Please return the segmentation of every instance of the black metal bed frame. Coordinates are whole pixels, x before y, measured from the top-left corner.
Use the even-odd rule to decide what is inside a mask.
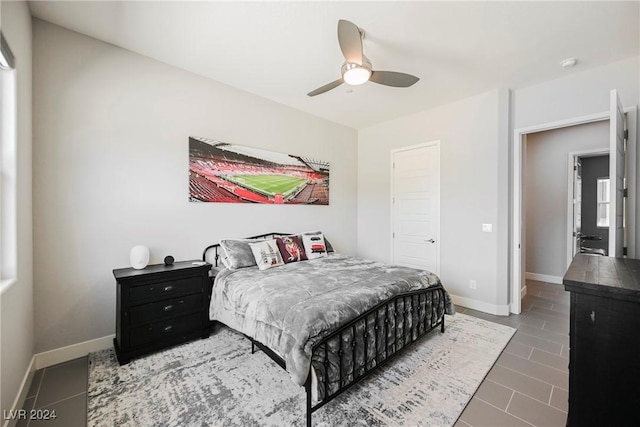
[[[440,326],[441,332],[445,330],[444,308],[442,317],[438,320],[438,307],[444,304],[444,288],[440,285],[399,294],[373,307],[331,333],[313,345],[310,370],[304,385],[306,393],[306,422],[308,427],[312,426],[312,413],[320,408],[398,356],[407,348],[434,329]],[[312,376],[311,371],[314,367],[314,357],[323,361],[318,365],[324,376],[324,395],[322,400],[313,405],[312,398]],[[286,370],[286,363],[277,353],[247,335],[252,345],[252,355],[257,347],[265,353],[282,368]],[[329,342],[337,339],[339,343],[338,362],[332,364],[329,359]],[[338,370],[338,380],[337,389],[331,391],[329,383],[328,372],[336,367],[330,365],[336,365]],[[209,245],[204,251],[202,259],[206,262],[206,256],[209,250],[215,249],[215,267],[219,266],[220,244]],[[363,362],[359,367],[356,362],[357,342],[364,343]],[[275,232],[246,238],[252,239],[282,236],[291,233],[275,233]],[[346,367],[347,353],[351,356],[351,371],[342,367]],[[384,345],[384,357],[378,353],[379,344]],[[350,332],[352,342],[346,342],[344,336]],[[373,325],[373,336],[370,340],[369,325]],[[373,357],[369,356],[372,343]]]

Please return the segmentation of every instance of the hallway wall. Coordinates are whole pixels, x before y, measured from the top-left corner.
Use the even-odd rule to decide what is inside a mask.
[[[598,122],[535,133],[527,135],[524,162],[524,227],[526,232],[525,249],[525,271],[529,274],[545,275],[561,279],[567,268],[567,255],[568,181],[569,153],[584,150],[608,148],[609,120]]]

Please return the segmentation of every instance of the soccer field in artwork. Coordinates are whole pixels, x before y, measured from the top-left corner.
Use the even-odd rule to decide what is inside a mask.
[[[283,175],[235,175],[226,178],[229,180],[246,188],[254,190],[260,193],[272,196],[276,194],[281,194],[285,199],[303,183],[307,181],[303,178],[299,178]]]

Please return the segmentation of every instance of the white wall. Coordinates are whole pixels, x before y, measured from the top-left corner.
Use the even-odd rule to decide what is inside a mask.
[[[35,300],[36,350],[40,352],[115,333],[115,283],[111,269],[129,266],[129,249],[138,243],[150,246],[152,263],[159,263],[169,253],[179,260],[199,258],[204,247],[224,237],[240,237],[272,231],[322,229],[339,251],[354,254],[356,249],[356,182],[357,132],[301,112],[39,20],[34,20],[34,194]],[[283,206],[188,203],[188,137],[192,135],[322,159],[331,162],[330,206]]]
[[[508,243],[508,185],[499,181],[508,175],[506,156],[508,136],[508,90],[494,90],[464,100],[380,124],[360,131],[358,141],[358,256],[388,262],[390,259],[390,150],[435,140],[441,141],[441,279],[451,294],[464,304],[488,311],[505,313],[507,302],[507,260],[497,258]],[[482,223],[493,223],[493,233],[482,233]],[[477,290],[469,289],[470,279],[477,280]]]
[[[32,49],[31,19],[27,4],[22,2],[2,2],[1,28],[16,58],[18,123],[17,136],[17,281],[1,295],[1,340],[0,344],[1,360],[1,405],[0,410],[11,409],[32,359],[34,346],[33,305],[32,182]]]
[[[640,88],[638,77],[640,73],[640,58],[637,56],[599,67],[568,75],[567,77],[546,82],[537,85],[515,90],[513,96],[514,128],[521,128],[608,111],[609,107],[609,92],[613,89],[617,89],[624,107],[638,105]]]
[[[609,120],[526,135],[526,161],[524,169],[524,192],[523,197],[526,215],[526,272],[562,278],[567,268],[567,251],[568,179],[568,153],[603,148],[608,149],[609,133]]]

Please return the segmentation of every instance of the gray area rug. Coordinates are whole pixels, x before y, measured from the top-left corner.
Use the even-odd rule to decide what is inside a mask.
[[[305,426],[305,390],[295,385],[286,373],[262,352],[251,354],[251,344],[247,339],[227,328],[218,329],[209,339],[195,341],[135,360],[119,367],[112,349],[89,354],[88,426]],[[378,372],[314,413],[313,422],[315,426],[384,426],[452,426],[514,333],[515,329],[461,314],[446,317],[446,330],[443,334],[437,329]]]

